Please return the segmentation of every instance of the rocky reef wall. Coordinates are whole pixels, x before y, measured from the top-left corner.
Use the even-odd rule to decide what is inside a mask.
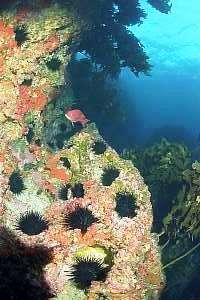
[[[0,132],[1,139],[0,150],[0,218],[1,222],[0,235],[0,296],[4,299],[24,299],[67,299],[158,299],[164,283],[156,237],[151,231],[152,221],[152,210],[149,191],[137,169],[128,161],[121,159],[115,151],[109,147],[99,134],[94,124],[89,124],[83,128],[75,126],[65,117],[65,111],[73,106],[73,94],[64,80],[64,69],[71,56],[69,44],[72,38],[77,35],[80,23],[66,7],[50,1],[35,1],[35,5],[17,5],[12,9],[2,11],[0,22]]]

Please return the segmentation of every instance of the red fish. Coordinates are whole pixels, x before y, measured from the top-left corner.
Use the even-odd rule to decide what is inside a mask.
[[[70,110],[65,113],[66,118],[70,120],[73,123],[71,124],[78,122],[82,124],[82,126],[85,126],[86,123],[90,121],[86,118],[86,117],[81,110],[75,109],[74,110]]]

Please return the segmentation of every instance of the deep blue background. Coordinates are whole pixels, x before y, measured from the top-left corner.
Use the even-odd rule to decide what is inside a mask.
[[[129,134],[135,136],[136,131],[136,142],[141,143],[145,143],[153,140],[160,135],[165,135],[172,139],[178,140],[182,140],[194,146],[198,143],[198,136],[200,132],[200,36],[200,4],[199,0],[174,0],[171,13],[167,15],[162,14],[154,9],[144,1],[144,8],[148,13],[148,17],[141,26],[130,28],[136,35],[145,47],[146,51],[150,58],[150,62],[153,66],[151,76],[141,76],[137,79],[129,70],[124,70],[121,75],[119,81],[121,100],[122,105],[128,105],[133,107],[133,113],[128,122]]]

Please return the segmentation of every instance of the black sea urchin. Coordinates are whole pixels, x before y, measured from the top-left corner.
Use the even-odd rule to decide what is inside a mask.
[[[76,262],[72,265],[71,271],[69,273],[70,279],[74,282],[77,287],[81,289],[85,289],[89,288],[93,280],[94,281],[104,281],[108,272],[108,269],[102,261],[92,257],[90,258],[86,258],[82,257],[80,258],[76,258]]]
[[[49,69],[53,71],[59,70],[59,69],[61,65],[61,61],[57,58],[53,58],[46,63],[46,64]]]
[[[104,172],[102,176],[102,184],[105,186],[110,186],[114,180],[118,177],[120,172],[115,168],[106,168],[108,169],[104,169]]]
[[[34,135],[35,135],[33,127],[29,127],[28,131],[26,135],[26,139],[29,144],[30,144],[33,139]]]
[[[23,233],[31,236],[32,235],[37,235],[44,231],[44,230],[48,229],[48,222],[42,218],[42,217],[39,213],[31,211],[29,212],[28,212],[24,215],[21,216],[16,226],[17,230],[19,230],[23,232]]]
[[[136,209],[138,208],[135,202],[136,202],[136,198],[132,195],[130,194],[126,194],[118,193],[116,196],[116,206],[115,210],[116,210],[120,218],[121,217],[126,217],[133,218],[135,215],[136,217]]]
[[[60,161],[62,162],[63,166],[69,169],[71,166],[71,165],[67,157],[60,157]]]
[[[33,85],[32,84],[32,80],[33,82],[32,78],[25,78],[22,83],[22,85],[29,86]]]
[[[62,186],[58,192],[58,196],[60,199],[66,201],[64,200],[68,200],[69,196],[70,187],[72,187],[68,184],[66,184]]]
[[[13,192],[15,194],[20,194],[24,189],[24,185],[23,180],[19,173],[20,172],[15,171],[10,175],[8,185],[9,183],[10,191]]]
[[[21,25],[17,25],[14,30],[15,34],[15,39],[17,43],[18,46],[21,46],[27,39],[28,41],[28,36],[27,27],[23,24],[19,24]]]
[[[88,228],[94,223],[99,221],[98,220],[92,213],[88,208],[78,207],[72,212],[66,215],[65,216],[65,223],[67,227],[68,228],[72,230],[75,229],[81,229],[82,234],[86,233]]]
[[[84,188],[82,183],[77,183],[71,188],[73,196],[74,197],[79,198],[84,197]]]
[[[92,148],[95,154],[100,155],[98,154],[102,154],[106,151],[106,147],[107,148],[105,143],[102,141],[96,141],[93,146]]]

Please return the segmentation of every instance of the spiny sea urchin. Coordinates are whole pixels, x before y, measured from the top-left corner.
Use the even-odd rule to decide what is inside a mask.
[[[62,162],[63,166],[69,169],[71,166],[71,165],[67,157],[60,157],[60,161]]]
[[[98,222],[98,218],[95,217],[91,211],[87,208],[82,207],[78,207],[73,211],[68,214],[66,214],[64,218],[65,220],[65,224],[67,228],[72,230],[75,229],[80,229],[82,234],[86,233],[88,228],[93,224],[93,223]]]
[[[25,78],[22,83],[22,85],[29,86],[31,86],[33,81],[32,78]]]
[[[116,210],[120,218],[121,217],[127,217],[132,218],[136,216],[136,209],[138,208],[136,204],[136,197],[132,196],[134,195],[128,194],[118,193],[116,196],[116,206],[115,210]]]
[[[109,167],[111,168],[104,169],[104,172],[101,179],[102,179],[102,184],[105,186],[110,186],[114,180],[118,177],[120,172],[119,171],[119,170],[113,167]]]
[[[30,212],[26,212],[26,214],[22,215],[19,220],[17,226],[16,224],[16,229],[22,231],[23,233],[31,236],[32,235],[37,235],[44,231],[44,230],[48,229],[48,225],[49,225],[47,221],[43,219],[43,218],[38,212],[28,211]]]
[[[71,188],[73,196],[74,197],[79,198],[84,197],[84,188],[82,183],[77,183]]]
[[[78,288],[82,289],[86,289],[90,287],[92,281],[104,281],[106,278],[108,271],[108,269],[104,262],[93,257],[88,258],[84,257],[80,257],[76,258],[75,263],[71,266],[71,270],[68,273],[70,278]]]
[[[64,186],[63,184],[58,192],[58,196],[61,200],[65,200],[64,201],[69,199],[70,186],[71,188],[70,184],[65,184]]]
[[[33,127],[30,126],[26,135],[26,139],[29,144],[31,143],[35,134],[34,131]]]
[[[20,194],[24,189],[24,185],[22,177],[21,177],[19,172],[17,171],[15,171],[10,175],[8,185],[9,183],[10,191],[13,192],[15,194]]]
[[[61,65],[61,61],[57,58],[55,57],[53,58],[46,63],[47,66],[50,70],[55,71],[59,70],[59,69]]]
[[[105,143],[102,141],[96,141],[93,146],[92,148],[95,154],[100,155],[98,154],[102,154],[106,151],[106,147],[107,148]]]
[[[16,26],[14,30],[15,34],[15,39],[17,43],[18,46],[21,46],[27,39],[28,41],[28,34],[26,25],[22,24],[20,24]]]

